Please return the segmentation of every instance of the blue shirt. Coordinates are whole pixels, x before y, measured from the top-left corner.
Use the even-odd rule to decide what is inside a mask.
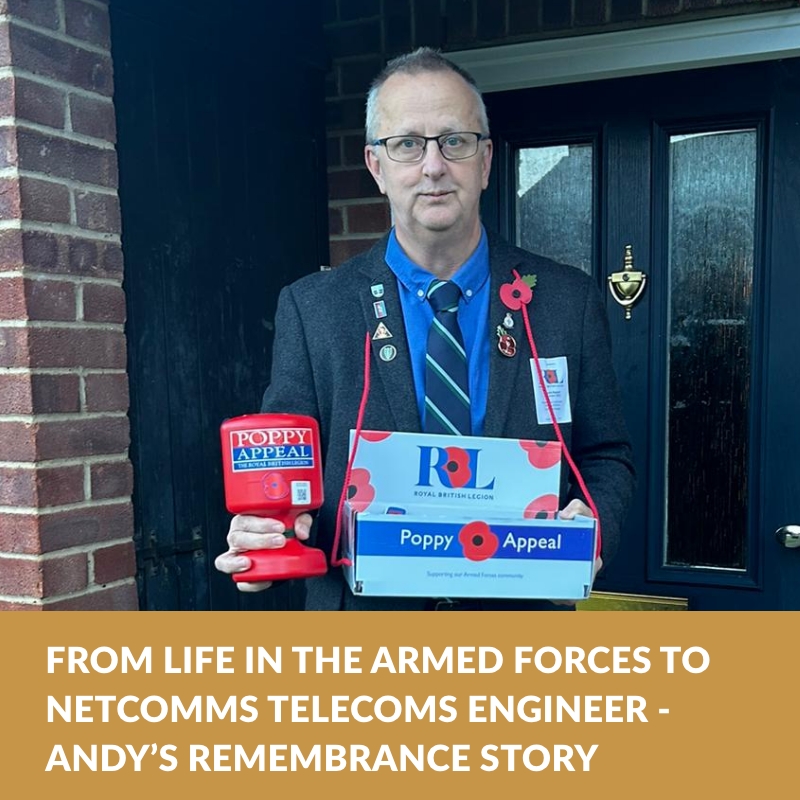
[[[481,238],[476,248],[468,259],[451,278],[461,289],[462,295],[457,312],[468,360],[471,417],[473,434],[480,436],[483,432],[488,396],[490,346],[488,331],[488,317],[490,294],[489,267],[489,253],[486,232],[482,229]],[[388,240],[385,257],[386,263],[396,275],[409,348],[419,413],[424,429],[426,356],[428,331],[435,315],[426,297],[429,285],[435,279],[433,275],[413,262],[398,243],[393,229]]]

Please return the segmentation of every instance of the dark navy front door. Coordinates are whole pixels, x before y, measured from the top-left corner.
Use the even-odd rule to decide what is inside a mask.
[[[619,554],[598,580],[598,590],[688,598],[692,609],[800,609],[800,551],[789,525],[800,525],[800,340],[796,324],[800,296],[800,61],[783,61],[502,93],[487,98],[497,157],[483,217],[518,244],[592,273],[605,295],[626,416],[634,443],[639,485]]]

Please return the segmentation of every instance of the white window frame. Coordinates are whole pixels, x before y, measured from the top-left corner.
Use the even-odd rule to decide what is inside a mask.
[[[474,76],[482,92],[490,92],[579,82],[800,56],[800,10],[790,9],[689,22],[680,22],[630,30],[593,34],[447,53],[447,57],[466,69]]]

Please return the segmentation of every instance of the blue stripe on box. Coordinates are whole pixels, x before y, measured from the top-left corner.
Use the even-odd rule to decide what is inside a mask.
[[[497,550],[488,558],[475,558],[492,549],[485,536],[479,544],[467,542],[466,548],[458,538],[466,523],[435,522],[415,520],[359,517],[357,522],[356,543],[356,555],[449,558],[463,557],[471,561],[498,559],[577,561],[593,560],[594,554],[594,528],[591,522],[560,521],[536,522],[532,520],[530,524],[490,524],[490,530],[498,539]]]

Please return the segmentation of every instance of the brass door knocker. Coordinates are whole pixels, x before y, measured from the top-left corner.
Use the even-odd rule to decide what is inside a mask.
[[[633,306],[638,302],[642,295],[646,284],[647,277],[645,273],[635,270],[632,249],[632,245],[625,245],[624,267],[622,271],[613,273],[608,276],[609,288],[613,297],[625,310],[625,319],[630,320]]]

